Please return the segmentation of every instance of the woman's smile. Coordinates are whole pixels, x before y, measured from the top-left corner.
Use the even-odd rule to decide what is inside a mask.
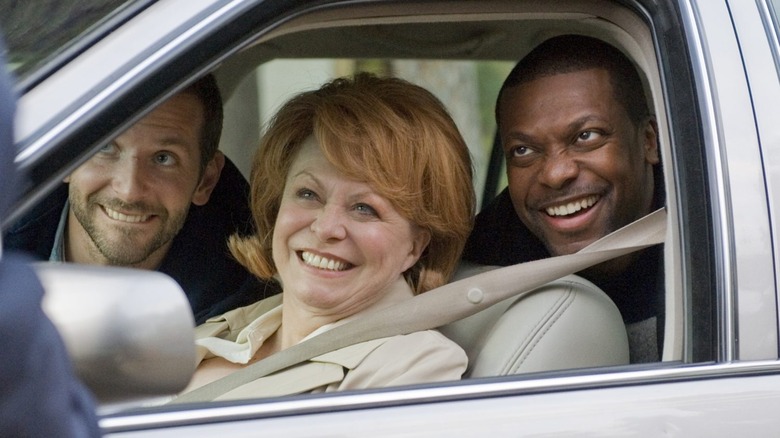
[[[344,271],[353,267],[353,265],[349,263],[337,260],[324,256],[315,254],[308,251],[298,251],[299,255],[304,264],[319,269],[333,271]]]

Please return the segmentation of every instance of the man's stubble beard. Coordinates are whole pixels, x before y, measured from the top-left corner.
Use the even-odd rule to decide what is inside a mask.
[[[138,243],[135,237],[141,234],[140,230],[135,230],[129,227],[115,227],[111,233],[106,233],[104,229],[100,228],[94,219],[96,214],[89,214],[101,209],[100,204],[88,198],[86,207],[78,202],[70,204],[74,215],[91,240],[93,248],[103,256],[108,265],[117,266],[135,266],[142,263],[158,250],[173,240],[183,226],[188,213],[188,209],[178,215],[169,215],[167,211],[157,212],[157,218],[163,225],[148,242]],[[139,209],[137,205],[131,211],[143,212],[150,209]],[[118,232],[122,236],[119,240],[111,238],[110,234],[115,236]],[[116,202],[117,210],[122,210]]]

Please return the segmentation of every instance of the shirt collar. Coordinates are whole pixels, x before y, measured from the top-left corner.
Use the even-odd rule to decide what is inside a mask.
[[[55,236],[54,243],[49,259],[52,262],[65,262],[65,233],[69,210],[69,201],[66,200],[62,211]]]
[[[282,305],[279,305],[250,321],[238,334],[235,341],[213,336],[197,339],[196,344],[199,351],[198,357],[202,359],[212,357],[221,357],[233,363],[244,364],[248,363],[262,345],[264,341],[271,337],[281,326],[282,316]],[[356,314],[320,327],[311,333],[300,342],[312,338],[333,328],[344,324],[367,313],[391,306],[414,296],[412,289],[403,278],[399,278],[379,300]],[[243,312],[231,312],[232,316],[241,316]]]

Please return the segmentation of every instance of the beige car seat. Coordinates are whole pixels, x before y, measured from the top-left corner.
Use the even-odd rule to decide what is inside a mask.
[[[629,364],[629,347],[625,328],[620,312],[608,296],[591,282],[575,275],[570,275],[535,290],[496,304],[476,314],[440,328],[441,332],[464,348],[469,358],[469,367],[464,377],[482,377],[577,368]],[[456,277],[460,279],[488,268],[461,267]]]

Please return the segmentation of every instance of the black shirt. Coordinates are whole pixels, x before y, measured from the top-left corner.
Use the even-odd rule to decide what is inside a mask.
[[[501,266],[506,266],[551,257],[544,245],[522,222],[517,215],[511,202],[508,189],[505,189],[477,215],[474,228],[466,244],[462,259],[479,264]],[[661,246],[657,245],[642,251],[639,257],[624,271],[608,278],[595,278],[586,272],[578,273],[595,284],[611,298],[621,312],[624,322],[628,324],[641,321],[657,315],[658,282],[663,280],[659,274],[662,256]]]

